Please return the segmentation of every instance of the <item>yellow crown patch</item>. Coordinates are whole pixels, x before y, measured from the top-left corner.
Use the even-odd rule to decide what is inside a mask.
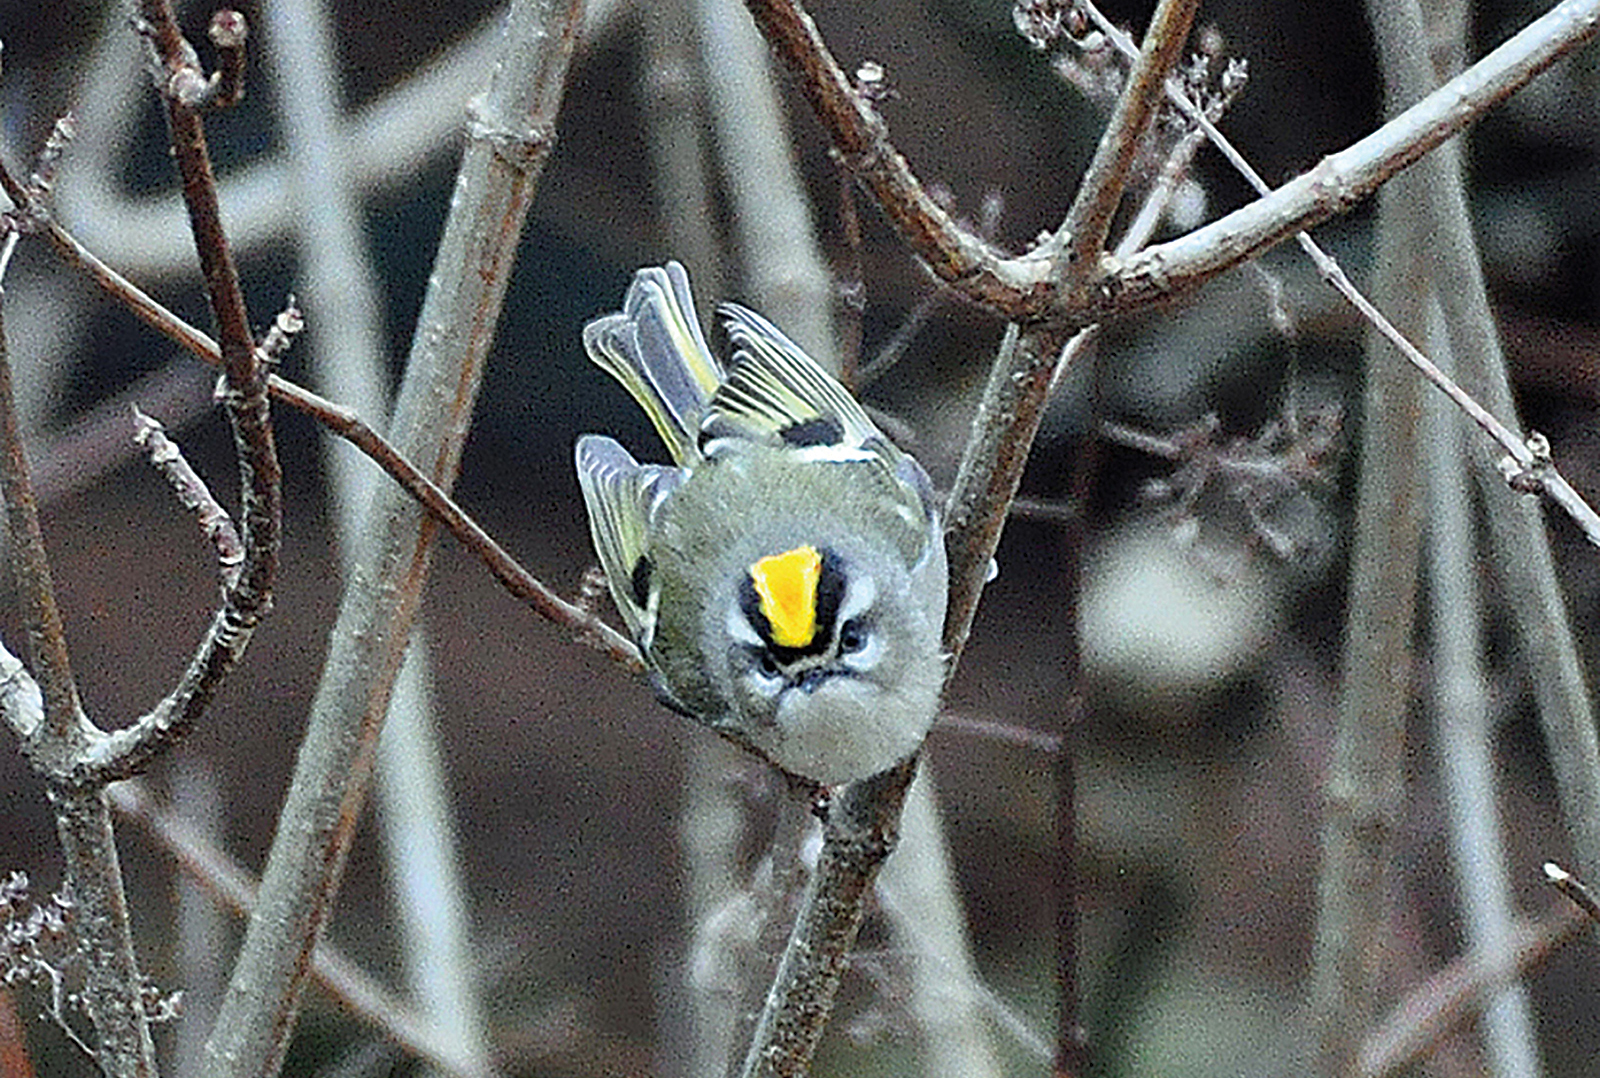
[[[760,559],[750,567],[749,574],[759,600],[759,609],[768,622],[772,643],[787,648],[802,648],[810,646],[816,634],[817,591],[822,559],[816,548],[808,545]]]

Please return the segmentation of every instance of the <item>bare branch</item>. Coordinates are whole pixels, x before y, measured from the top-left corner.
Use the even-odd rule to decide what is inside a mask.
[[[1600,516],[1564,479],[1554,465],[1548,441],[1535,431],[1523,439],[1482,405],[1416,347],[1350,282],[1341,267],[1302,234],[1303,243],[1307,245],[1324,276],[1421,374],[1506,451],[1499,471],[1509,487],[1523,494],[1544,494],[1572,519],[1591,543],[1600,546]]]
[[[1490,991],[1535,971],[1560,947],[1578,938],[1592,923],[1579,910],[1571,909],[1519,923],[1510,946],[1496,954],[1475,950],[1455,960],[1410,990],[1378,1027],[1365,1036],[1354,1073],[1362,1078],[1392,1078],[1413,1070],[1448,1031],[1472,1019]]]
[[[262,879],[258,903],[205,1052],[205,1068],[217,1078],[275,1072],[283,1061],[297,1018],[310,955],[331,913],[369,784],[376,746],[427,576],[437,525],[406,494],[381,484],[366,507],[361,536],[290,787]],[[470,416],[527,212],[548,155],[581,13],[578,0],[532,0],[511,4],[499,59],[483,94],[473,99],[467,143],[397,401],[393,425],[402,453],[424,464],[430,482],[447,490],[456,477]]]
[[[151,463],[163,474],[184,507],[194,512],[204,534],[216,549],[225,591],[236,585],[244,556],[243,545],[228,513],[214,498],[203,480],[186,461],[177,445],[168,438],[162,424],[139,410],[136,405],[132,408],[135,424],[135,442],[146,449]]]
[[[801,899],[801,912],[785,948],[742,1069],[743,1078],[766,1076],[789,1078],[805,1074],[831,1010],[875,878],[897,840],[899,815],[909,785],[917,770],[916,756],[887,772],[850,785],[834,794],[825,819],[822,851]]]
[[[182,37],[167,0],[140,0],[140,16],[148,28],[146,39],[152,45],[177,165],[207,293],[219,333],[219,347],[227,388],[224,399],[242,468],[242,532],[247,553],[238,588],[230,593],[241,647],[268,606],[277,566],[281,527],[281,472],[275,451],[264,371],[257,361],[248,312],[222,222],[203,124],[181,88],[198,75],[191,47]]]
[[[1316,167],[1255,202],[1172,241],[1147,248],[1107,275],[1101,298],[1069,315],[1081,323],[1143,308],[1189,290],[1290,237],[1355,206],[1395,174],[1468,127],[1555,62],[1591,39],[1600,28],[1600,0],[1565,0],[1459,75],[1357,143],[1325,158]]]
[[[154,796],[140,779],[114,785],[109,793],[114,807],[139,824],[171,854],[183,871],[191,875],[218,904],[240,917],[248,917],[254,910],[259,883],[244,867],[201,835],[191,824]],[[320,942],[311,956],[313,977],[340,1006],[395,1040],[408,1051],[445,1073],[465,1077],[477,1073],[467,1062],[451,1056],[421,1016],[362,971],[358,965],[326,940]]]
[[[1054,318],[1080,327],[1169,300],[1362,201],[1386,180],[1467,127],[1560,58],[1589,40],[1600,27],[1600,0],[1565,0],[1455,79],[1383,127],[1267,196],[1180,238],[1150,248],[1107,271],[1096,288],[1072,297],[1059,296],[1050,284],[1054,266],[1048,251],[1011,258],[959,226],[934,202],[889,140],[883,121],[843,74],[805,11],[790,0],[746,0],[764,35],[790,68],[847,165],[869,189],[903,238],[937,275],[995,313],[1013,319]]]
[[[986,298],[1000,306],[1015,306],[1025,285],[998,275],[1006,265],[1003,253],[961,226],[929,195],[888,137],[886,125],[867,99],[852,84],[830,52],[809,15],[796,0],[747,0],[747,5],[763,35],[791,70],[847,169],[867,186],[907,243],[942,280],[961,283],[975,297]]]
[[[208,37],[218,50],[219,66],[208,81],[208,104],[220,108],[230,108],[239,104],[244,96],[245,46],[248,34],[248,23],[240,12],[223,8],[214,13],[208,28]]]
[[[153,711],[130,726],[96,741],[74,766],[107,782],[137,773],[199,717],[244,652],[257,624],[270,608],[272,584],[276,574],[281,530],[281,476],[272,433],[265,374],[257,360],[235,266],[223,234],[203,128],[193,107],[185,103],[191,83],[198,76],[190,46],[184,41],[164,0],[146,0],[139,25],[152,47],[158,87],[164,95],[173,145],[213,314],[221,330],[220,354],[224,373],[223,398],[240,463],[243,555],[236,578],[177,686]]]
[[[1074,293],[1101,275],[1100,258],[1138,150],[1161,105],[1162,90],[1178,61],[1199,4],[1198,0],[1163,0],[1153,16],[1140,51],[1072,205],[1055,241],[1065,256],[1056,269],[1057,280]]]
[[[14,570],[19,590],[30,657],[40,676],[46,720],[34,730],[35,737],[22,744],[35,766],[45,773],[59,774],[95,733],[83,714],[72,673],[62,619],[55,595],[28,464],[15,411],[8,343],[4,329],[3,306],[0,302],[0,443],[0,492],[4,495]],[[8,237],[8,245],[16,240],[14,233]]]
[[[1584,882],[1554,862],[1547,862],[1542,866],[1547,880],[1566,897],[1592,921],[1600,924],[1600,901]]]

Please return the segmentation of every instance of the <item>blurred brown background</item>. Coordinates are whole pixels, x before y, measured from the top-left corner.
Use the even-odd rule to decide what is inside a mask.
[[[1326,485],[1285,506],[1298,551],[1275,558],[1226,502],[1201,508],[1199,548],[1184,550],[1144,485],[1171,465],[1099,442],[1085,600],[1090,710],[1081,738],[1088,1020],[1107,1074],[1271,1074],[1296,1057],[1315,896],[1319,788],[1337,678],[1354,430],[1346,428]],[[684,959],[678,821],[686,744],[712,738],[656,706],[646,690],[519,607],[450,541],[439,546],[425,612],[467,890],[507,1074],[669,1073],[670,988]],[[581,47],[468,449],[459,500],[538,575],[570,595],[592,559],[569,459],[577,432],[618,431],[641,455],[652,447],[642,418],[581,356],[582,323],[617,304],[632,268],[672,256],[652,200],[636,22],[614,11]],[[179,366],[175,435],[221,491],[234,475],[227,437],[188,361],[62,272],[42,245],[26,244],[6,288],[14,348],[55,372],[55,396],[38,404],[40,466],[57,470],[45,522],[85,703],[101,725],[117,725],[154,704],[178,674],[216,599],[211,554],[159,479],[105,426],[72,443],[55,437],[142,376]],[[818,3],[814,14],[842,63],[881,62],[898,96],[881,107],[898,147],[968,218],[999,194],[998,240],[1015,251],[1060,221],[1103,118],[1015,34],[1006,4]],[[1546,76],[1475,131],[1470,156],[1475,216],[1529,425],[1550,435],[1563,468],[1581,492],[1598,493],[1594,355],[1600,215],[1594,53],[1585,51]],[[1260,284],[1240,271],[1182,304],[1108,332],[1098,351],[1101,397],[1092,416],[1071,385],[1046,421],[1024,489],[1037,499],[1061,499],[1082,446],[1100,419],[1167,434],[1216,411],[1224,434],[1252,437],[1288,405],[1350,407],[1359,396],[1360,329],[1288,249],[1266,262],[1285,286],[1299,337],[1273,333]],[[278,412],[290,499],[277,608],[205,722],[153,779],[205,772],[220,792],[228,848],[260,867],[340,595],[318,432],[303,418]],[[980,969],[1045,1036],[1051,1019],[1053,761],[1047,752],[949,726],[930,746]],[[1223,126],[1269,181],[1284,179],[1371,129],[1379,112],[1364,17],[1356,4],[1222,0],[1201,11],[1229,54],[1250,60],[1251,82]],[[1056,524],[1014,522],[949,705],[956,715],[1058,733],[1070,689],[1061,644],[1070,620]],[[908,421],[936,482],[949,483],[966,419],[1001,327],[952,300],[941,303],[899,367],[869,398]],[[60,110],[73,104],[109,16],[98,4],[0,6],[7,161],[23,166]],[[1554,906],[1535,869],[1564,850],[1525,683],[1503,633],[1492,636],[1493,703],[1519,901],[1530,912]],[[375,182],[365,227],[382,279],[396,365],[404,354],[452,176],[453,154],[435,154],[408,176]],[[341,5],[338,49],[350,105],[375,102],[490,16],[488,7]],[[1393,973],[1400,986],[1426,974],[1459,948],[1425,717],[1417,716],[1406,865],[1411,935]],[[1549,1074],[1584,1075],[1600,1050],[1598,953],[1582,942],[1532,981]],[[863,199],[864,356],[879,348],[932,285]],[[42,788],[15,754],[0,752],[0,869],[26,869],[42,894],[61,872]],[[353,852],[331,938],[386,976],[399,961],[372,835]],[[172,984],[173,862],[131,824],[122,849],[148,969],[164,988]],[[844,267],[836,172],[815,124],[794,97],[789,120],[826,253]],[[224,175],[277,152],[270,96],[255,83],[246,105],[211,128]],[[848,1074],[895,1061],[894,999],[858,979],[849,1007],[888,1014],[887,1028],[859,1043],[834,1031],[820,1070]],[[244,249],[245,282],[259,324],[299,285],[293,247],[269,242]],[[146,103],[117,177],[134,194],[169,187],[158,117]],[[1560,519],[1553,523],[1575,622],[1589,625],[1600,593],[1595,556]],[[312,1070],[361,1030],[314,1002],[289,1070]],[[1473,5],[1474,56],[1538,13],[1536,4]],[[1318,233],[1358,280],[1370,270],[1365,212]],[[1211,215],[1242,202],[1242,188],[1204,151],[1197,172]],[[192,278],[132,272],[168,304],[205,324]],[[45,1073],[84,1073],[38,1022],[29,1031]],[[8,582],[0,629],[14,650],[22,640]],[[744,778],[758,807],[782,793],[753,769]],[[744,298],[736,257],[723,273],[728,298]],[[1140,24],[1144,7],[1108,5],[1112,17]],[[299,378],[307,357],[295,351],[282,372]],[[1042,1068],[1010,1048],[1015,1074]],[[703,311],[720,297],[698,281]]]

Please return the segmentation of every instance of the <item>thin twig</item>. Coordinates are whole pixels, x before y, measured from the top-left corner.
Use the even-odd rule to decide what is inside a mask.
[[[1592,922],[1578,909],[1568,909],[1518,923],[1509,946],[1491,954],[1475,948],[1409,990],[1377,1027],[1364,1036],[1354,1073],[1362,1078],[1390,1078],[1413,1071],[1447,1032],[1471,1019],[1491,991],[1537,970],[1554,952],[1590,927]]]
[[[569,630],[581,641],[592,646],[633,672],[643,671],[642,663],[632,642],[591,611],[564,600],[519,563],[438,486],[353,411],[275,374],[267,375],[267,391],[272,398],[307,415],[366,455],[439,520],[463,546],[481,560],[512,596],[529,604],[537,614]],[[41,232],[66,264],[84,271],[94,283],[143,322],[201,360],[215,366],[222,362],[216,342],[178,317],[92,253],[54,220],[48,219]],[[11,180],[9,172],[0,165],[0,188]]]
[[[1499,470],[1510,488],[1524,494],[1545,494],[1574,521],[1592,544],[1600,545],[1600,515],[1563,479],[1552,460],[1548,441],[1535,431],[1523,439],[1475,400],[1464,389],[1419,350],[1349,281],[1341,268],[1302,234],[1324,276],[1415,368],[1504,449],[1507,455]]]
[[[162,472],[183,506],[194,512],[204,534],[215,547],[225,590],[236,585],[244,556],[243,544],[229,514],[213,497],[204,481],[187,462],[178,446],[167,437],[163,425],[144,413],[135,405],[132,410],[135,423],[134,441],[146,450],[151,464]]]
[[[1578,878],[1554,862],[1546,862],[1543,867],[1546,879],[1586,915],[1590,921],[1600,923],[1600,901],[1591,889]]]
[[[947,290],[937,286],[920,298],[886,341],[871,358],[860,364],[855,374],[854,388],[859,391],[883,377],[904,357],[910,345],[927,325],[937,309],[947,298]]]
[[[127,437],[129,411],[134,405],[163,416],[173,427],[181,427],[210,409],[215,379],[201,366],[182,360],[160,367],[83,412],[49,438],[33,469],[34,488],[40,503],[47,506],[85,488],[139,455],[139,450]]]
[[[1056,240],[1064,256],[1057,268],[1057,278],[1070,293],[1079,291],[1101,275],[1100,257],[1103,253],[1116,209],[1120,205],[1135,158],[1161,103],[1161,92],[1182,54],[1200,0],[1159,5],[1092,160]]]
[[[218,51],[218,66],[208,81],[206,104],[218,108],[230,108],[239,104],[244,98],[245,47],[248,35],[248,25],[243,15],[238,11],[223,9],[213,14],[208,27],[208,37]]]
[[[1001,744],[1009,745],[1052,756],[1062,751],[1063,739],[1060,735],[972,714],[947,710],[942,710],[936,724],[937,728]]]

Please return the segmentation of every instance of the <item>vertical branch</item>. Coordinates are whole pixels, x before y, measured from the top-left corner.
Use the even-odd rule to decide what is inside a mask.
[[[893,845],[899,811],[916,766],[915,757],[898,768],[847,788],[831,808],[826,826],[822,858],[803,899],[801,912],[758,1026],[744,1070],[745,1076],[803,1074],[830,1009],[845,957],[859,927],[865,893]],[[951,594],[944,645],[958,663],[1012,501],[1043,414],[1044,403],[1074,326],[1060,320],[1009,328],[979,410],[948,507]],[[844,80],[805,12],[792,3],[751,0],[751,9],[769,42],[781,43],[821,118],[845,118],[829,125],[837,146],[870,185],[882,182],[913,201],[920,188],[901,184],[894,174],[905,164],[884,141],[846,142],[864,132],[881,136],[881,122]],[[1186,34],[1196,0],[1164,0],[1151,24],[1154,32],[1130,80],[1130,90],[1151,98],[1143,107],[1126,106],[1125,124],[1147,124]],[[915,225],[938,224],[941,214],[913,213]],[[922,254],[942,241],[914,242]],[[1120,180],[1113,175],[1106,182],[1120,196]],[[893,204],[874,188],[882,205],[893,214]],[[942,277],[952,268],[947,264],[934,266]]]
[[[1465,429],[1447,402],[1431,395],[1424,403],[1423,424],[1429,450],[1424,464],[1429,526],[1425,558],[1430,601],[1427,615],[1434,684],[1428,703],[1434,726],[1453,870],[1466,943],[1474,952],[1503,953],[1512,950],[1516,922],[1511,869],[1501,837],[1503,822],[1496,795],[1493,709],[1482,628],[1485,608],[1479,590],[1472,503],[1467,474],[1471,457]],[[1540,1073],[1531,999],[1524,983],[1511,982],[1489,989],[1478,1025],[1488,1069],[1497,1078],[1529,1078]],[[1439,305],[1429,304],[1431,350],[1448,367],[1454,367]]]
[[[843,788],[834,797],[825,820],[823,849],[801,899],[801,911],[783,954],[741,1073],[744,1078],[792,1078],[805,1074],[832,1008],[836,992],[861,923],[867,897],[880,867],[895,845],[900,811],[918,763],[915,757],[890,770]]]
[[[959,660],[1008,513],[1040,423],[1049,390],[1068,354],[1063,350],[1081,323],[1061,319],[1010,327],[995,361],[946,511],[952,586],[944,646]],[[1064,227],[1077,230],[1067,240],[1071,252],[1092,231],[1104,239],[1110,216],[1095,224],[1105,202],[1114,210],[1125,180],[1127,161],[1163,98],[1166,78],[1177,60],[1197,6],[1197,0],[1161,0],[1113,118],[1114,130],[1102,140],[1093,169],[1099,193],[1080,196]],[[1092,267],[1058,266],[1058,272],[1082,280],[1096,277]],[[1141,105],[1127,100],[1134,95],[1145,99]],[[1098,265],[1098,245],[1092,257]]]
[[[427,575],[436,523],[405,493],[384,485],[370,503],[307,731],[264,874],[258,904],[206,1053],[209,1072],[219,1078],[274,1074],[280,1068],[292,1034],[312,952],[329,915],[369,783],[376,744]],[[397,449],[446,491],[452,484],[526,213],[553,142],[554,122],[581,16],[578,0],[527,0],[511,5],[499,60],[484,94],[473,100],[468,142],[399,394],[391,433]]]
[[[1083,874],[1080,867],[1077,758],[1078,732],[1086,710],[1082,665],[1082,645],[1078,613],[1082,597],[1082,581],[1088,533],[1085,517],[1104,454],[1097,439],[1084,437],[1074,456],[1069,502],[1075,510],[1063,530],[1061,570],[1064,574],[1063,591],[1069,605],[1069,638],[1062,641],[1063,671],[1069,691],[1061,715],[1060,748],[1055,760],[1056,831],[1056,967],[1058,1002],[1054,1067],[1056,1078],[1081,1078],[1089,1072],[1091,1061],[1083,1011],[1079,901]],[[1096,362],[1089,376],[1088,412],[1095,415],[1100,407],[1102,366]],[[1094,364],[1092,348],[1087,359]]]
[[[280,475],[274,448],[263,373],[257,363],[236,272],[223,237],[214,184],[194,95],[205,96],[205,82],[165,3],[146,0],[140,22],[150,41],[196,244],[222,341],[228,413],[240,459],[245,549],[240,577],[228,587],[224,603],[179,686],[154,716],[112,736],[102,735],[83,715],[72,684],[59,614],[55,607],[31,487],[16,428],[8,360],[0,353],[0,411],[4,412],[5,461],[3,478],[26,602],[30,644],[43,674],[46,720],[25,742],[32,763],[47,777],[87,967],[83,1004],[96,1029],[96,1063],[113,1076],[154,1074],[154,1056],[104,783],[139,768],[200,712],[244,648],[256,623],[268,608],[277,563]]]
[[[312,372],[318,386],[367,416],[388,418],[391,408],[380,290],[363,223],[361,180],[352,170],[329,166],[338,159],[339,78],[335,32],[329,4],[310,2],[266,5],[275,110],[283,119],[285,148],[303,212],[295,220],[305,289],[313,303],[310,323]],[[474,964],[465,887],[439,742],[444,715],[431,691],[433,673],[427,635],[419,629],[402,665],[377,752],[376,819],[390,867],[385,879],[391,892],[410,994],[417,1008],[434,1022],[433,1039],[480,1074],[492,1071],[483,992],[487,987]],[[329,481],[327,496],[345,568],[352,568],[366,504],[385,479],[345,445],[325,436],[322,447]]]
[[[0,438],[5,442],[0,460],[0,488],[4,494],[14,570],[22,606],[31,663],[38,677],[44,697],[45,721],[23,742],[26,753],[60,753],[62,762],[82,749],[84,719],[71,669],[63,622],[55,595],[37,507],[15,407],[8,344],[4,333],[3,306],[0,302]]]
[[[1389,344],[1374,331],[1367,342],[1356,519],[1337,727],[1327,781],[1312,991],[1319,1036],[1321,1074],[1349,1074],[1366,1031],[1375,1023],[1383,1002],[1395,894],[1394,847],[1405,795],[1405,728],[1413,682],[1412,653],[1419,550],[1419,443],[1420,381],[1395,361]],[[1376,298],[1410,339],[1421,339],[1433,256],[1415,208],[1424,195],[1422,174],[1409,173],[1386,185],[1379,194]],[[1399,48],[1386,6],[1381,1],[1368,6],[1380,47]],[[1398,112],[1415,93],[1385,64],[1389,112]]]
[[[1486,521],[1494,568],[1504,593],[1522,598],[1511,606],[1520,653],[1527,656],[1540,724],[1564,822],[1581,872],[1592,879],[1600,879],[1600,745],[1592,700],[1540,506],[1531,499],[1507,499],[1503,477],[1481,459],[1474,478],[1485,503],[1494,507]],[[1448,145],[1415,166],[1426,178],[1418,209],[1429,216],[1428,232],[1441,284],[1437,291],[1459,367],[1456,374],[1465,389],[1496,416],[1513,417],[1516,412],[1506,360],[1488,298],[1465,192],[1461,157],[1456,147]]]
[[[951,571],[951,589],[944,638],[945,649],[959,660],[968,637],[1010,504],[1014,500],[1062,352],[1071,334],[1070,328],[1047,324],[1009,325],[989,377],[946,509],[947,544]]]
[[[1136,155],[1165,96],[1165,82],[1180,58],[1200,0],[1164,0],[1158,5],[1146,34],[1139,58],[1135,62],[1061,230],[1066,255],[1057,269],[1060,280],[1080,286],[1099,277],[1099,261]]]
[[[84,1001],[97,1035],[96,1063],[113,1078],[138,1078],[155,1073],[155,1057],[141,994],[142,983],[133,946],[126,899],[103,786],[70,781],[85,749],[101,736],[83,715],[71,675],[63,627],[55,599],[37,509],[15,411],[8,346],[0,312],[0,472],[13,554],[34,666],[41,671],[45,718],[21,734],[31,762],[46,776],[67,869],[71,897],[78,910],[76,928],[87,967]]]
[[[158,1073],[143,995],[144,982],[133,945],[128,908],[105,786],[50,786],[49,797],[69,874],[71,898],[77,908],[75,924],[88,969],[82,998],[98,1037],[96,1063],[112,1078],[141,1078]]]
[[[207,294],[217,329],[226,389],[224,400],[240,460],[243,508],[241,524],[247,547],[255,549],[237,586],[241,607],[267,602],[277,567],[278,536],[281,526],[280,469],[275,453],[264,371],[256,358],[253,337],[234,259],[227,244],[204,129],[196,103],[210,92],[189,44],[182,37],[168,0],[139,0],[140,17],[155,53],[154,69],[165,108],[173,151]]]

